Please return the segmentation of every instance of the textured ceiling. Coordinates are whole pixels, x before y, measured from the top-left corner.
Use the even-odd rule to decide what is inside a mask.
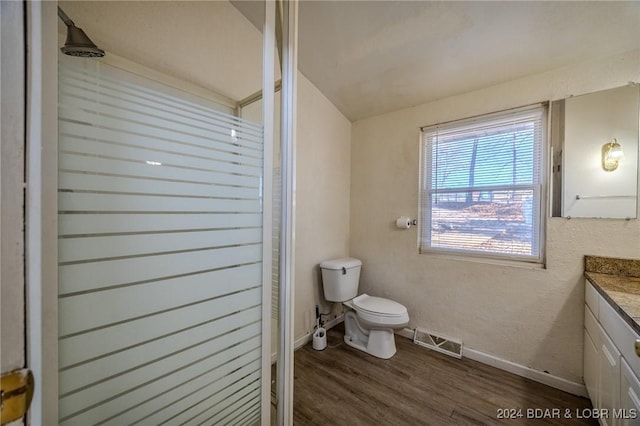
[[[299,68],[349,119],[354,120],[419,104],[575,63],[640,49],[640,2],[518,1],[485,2],[333,1],[302,0],[299,4]],[[261,1],[234,1],[60,1],[61,6],[102,48],[150,67],[239,100],[260,89],[261,43],[259,31],[264,5]],[[60,23],[59,31],[64,33],[64,26]]]
[[[299,68],[349,119],[355,120],[423,103],[595,58],[602,58],[618,53],[640,49],[640,2],[556,2],[550,1],[486,2],[330,1],[301,1],[299,5]],[[262,6],[258,1],[232,1],[233,5],[259,28]]]

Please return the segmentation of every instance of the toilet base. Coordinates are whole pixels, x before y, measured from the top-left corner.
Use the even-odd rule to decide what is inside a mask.
[[[358,321],[356,313],[350,310],[345,313],[345,331],[344,342],[348,345],[354,348],[365,352],[373,356],[384,359],[389,359],[396,353],[396,349],[393,329],[389,328],[373,329],[368,330],[363,328]]]

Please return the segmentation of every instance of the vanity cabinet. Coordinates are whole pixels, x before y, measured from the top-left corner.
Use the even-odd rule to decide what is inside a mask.
[[[590,334],[585,329],[584,334],[584,368],[583,377],[588,394],[592,401],[598,401],[598,353],[599,341],[597,344]]]
[[[598,393],[599,395],[597,407],[601,412],[613,413],[613,410],[621,408],[620,399],[621,369],[620,368],[620,353],[604,331],[600,328],[601,336],[601,343],[598,358],[598,372],[599,378]],[[609,426],[616,424],[614,416],[605,416],[601,418],[601,424]]]
[[[601,334],[600,327],[596,318],[598,310],[598,296],[592,286],[587,284],[585,296],[586,304],[584,318],[584,359],[583,378],[589,395],[594,407],[597,407],[597,403],[599,395],[599,358],[601,342]]]
[[[640,381],[625,360],[621,358],[621,385],[620,404],[623,412],[631,414],[636,412],[640,417]],[[632,419],[626,418],[628,419],[621,419],[620,425],[621,424],[625,426],[630,425],[635,425],[640,424],[640,418]],[[628,417],[632,417],[630,414]]]
[[[607,426],[630,425],[640,425],[640,361],[635,352],[635,342],[640,337],[596,290],[588,281],[585,288],[584,343],[584,381],[594,409],[598,409],[598,413],[607,413],[599,419],[601,424]]]

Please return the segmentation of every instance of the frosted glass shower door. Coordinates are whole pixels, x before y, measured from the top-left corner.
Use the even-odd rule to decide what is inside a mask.
[[[219,111],[207,102],[97,61],[60,57],[59,78],[59,421],[61,425],[253,424],[260,420],[261,401],[262,260],[262,182],[263,150],[262,127]]]

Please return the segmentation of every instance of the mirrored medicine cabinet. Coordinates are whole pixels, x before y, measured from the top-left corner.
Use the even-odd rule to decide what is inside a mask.
[[[640,85],[635,82],[624,86],[551,102],[551,212],[553,217],[568,217],[631,219],[637,217],[638,194],[638,149],[640,137]]]

